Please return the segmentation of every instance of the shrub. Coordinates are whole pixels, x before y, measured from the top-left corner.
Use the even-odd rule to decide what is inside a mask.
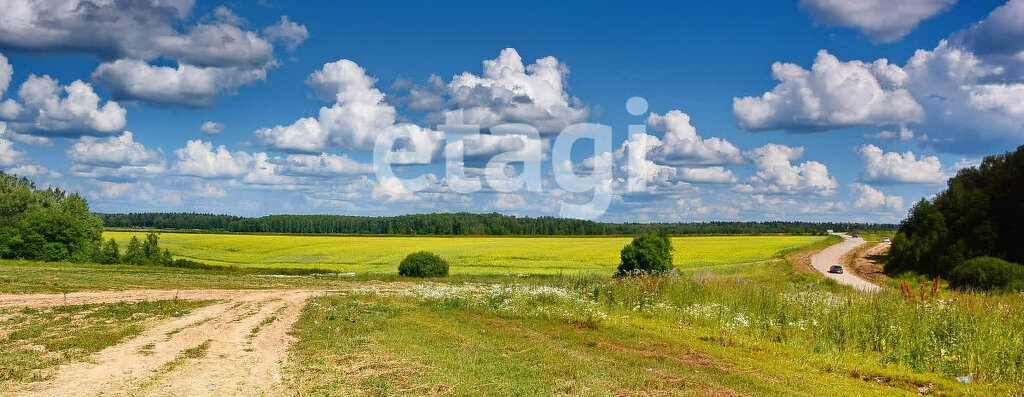
[[[420,251],[408,255],[401,263],[398,270],[399,275],[410,277],[440,277],[447,276],[449,272],[449,265],[445,260],[435,254],[424,251]]]
[[[618,275],[631,275],[641,273],[657,273],[667,271],[673,268],[672,258],[673,247],[668,234],[647,233],[635,237],[632,242],[625,246],[620,253],[621,263],[618,268]]]
[[[983,290],[991,290],[1024,289],[1024,266],[993,257],[976,257],[954,267],[950,275],[950,284],[956,288],[969,288]]]

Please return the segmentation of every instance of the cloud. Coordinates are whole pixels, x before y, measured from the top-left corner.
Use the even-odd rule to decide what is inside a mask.
[[[29,160],[27,153],[15,149],[12,141],[5,139],[6,131],[6,124],[0,121],[0,166],[8,166],[17,165]]]
[[[9,0],[0,5],[0,48],[24,51],[87,54],[103,59],[127,57],[151,59],[160,54],[153,42],[155,38],[178,35],[174,26],[191,14],[194,0],[144,1],[84,1],[72,0],[59,2],[35,0]]]
[[[446,88],[443,79],[436,75],[431,75],[425,85],[416,84],[410,88],[408,99],[408,109],[416,111],[435,111],[441,109],[444,105],[444,95]]]
[[[464,109],[466,123],[487,127],[504,123],[524,123],[535,127],[543,133],[556,133],[569,125],[584,121],[589,114],[589,109],[581,105],[577,99],[569,95],[566,90],[566,81],[569,71],[568,67],[551,56],[542,58],[529,65],[524,64],[518,52],[512,48],[505,48],[496,59],[483,61],[483,75],[479,76],[468,72],[454,76],[447,86],[448,109]]]
[[[886,43],[897,41],[915,29],[921,21],[937,15],[949,9],[958,0],[904,0],[900,1],[874,0],[847,1],[842,0],[800,0],[799,6],[810,13],[816,22],[836,26],[855,28],[862,32],[875,42]]]
[[[1018,75],[1008,73],[1011,65],[998,63],[999,59],[983,59],[967,49],[952,42],[944,40],[932,51],[918,50],[908,62],[906,69],[910,77],[908,86],[915,96],[919,98],[929,117],[917,128],[934,140],[933,144],[942,150],[957,152],[981,151],[994,144],[1019,142],[1024,135],[1024,111],[1020,104],[1024,99],[1024,80]]]
[[[880,191],[868,185],[856,183],[850,186],[857,198],[853,205],[857,208],[874,210],[883,209],[887,211],[895,212],[902,211],[904,207],[904,202],[903,197],[887,195]]]
[[[204,24],[193,26],[187,35],[179,35],[156,37],[154,43],[163,56],[176,60],[181,64],[205,67],[241,67],[245,66],[259,68],[270,63],[274,60],[273,48],[272,44],[254,33],[226,23]]]
[[[734,113],[741,127],[751,130],[782,129],[793,131],[814,131],[859,126],[883,127],[882,132],[868,137],[909,141],[911,131],[919,144],[949,153],[972,154],[1004,150],[1007,145],[1017,146],[1024,136],[1024,53],[1024,0],[1011,0],[968,29],[954,33],[931,49],[918,49],[902,68],[880,60],[870,64],[858,61],[841,62],[821,51],[810,72],[795,65],[776,63],[772,70],[781,83],[762,97],[734,98]],[[892,130],[898,124],[900,131]]]
[[[277,65],[272,42],[278,42],[293,50],[304,38],[305,28],[283,17],[277,24],[266,28],[263,34],[239,28],[245,21],[223,6],[215,8],[212,17],[197,18],[197,23],[189,24],[193,12],[194,0],[142,1],[100,1],[68,0],[59,2],[35,0],[12,0],[0,5],[0,48],[35,53],[68,53],[89,55],[104,61],[93,74],[93,80],[110,89],[117,99],[145,101],[163,105],[210,107],[217,96],[223,93],[234,93],[237,88],[265,79],[267,71]],[[157,59],[173,61],[176,66],[154,65],[149,63]]]
[[[372,151],[378,136],[383,133],[402,131],[415,143],[429,145],[432,153],[438,149],[441,134],[412,124],[396,124],[396,110],[385,101],[385,95],[375,87],[376,79],[368,76],[363,68],[349,60],[344,59],[325,64],[322,68],[312,73],[307,80],[307,84],[312,87],[320,99],[335,102],[331,107],[321,107],[317,118],[308,117],[300,119],[288,126],[276,126],[257,130],[254,135],[262,142],[273,148],[284,151],[314,153],[325,151],[329,145],[344,150]]]
[[[679,169],[679,179],[683,181],[695,183],[708,183],[723,184],[734,183],[738,180],[736,176],[733,172],[722,167],[706,167],[698,168],[684,167]]]
[[[310,36],[306,27],[291,21],[287,16],[282,16],[280,20],[275,24],[267,27],[263,29],[263,35],[270,41],[284,45],[291,51],[293,51]]]
[[[273,161],[266,153],[259,152],[252,155],[253,162],[249,171],[241,180],[245,183],[251,185],[277,187],[285,189],[290,189],[295,188],[298,181],[295,177],[281,174],[279,171],[280,166]]]
[[[900,126],[899,130],[895,131],[891,129],[887,129],[881,130],[876,133],[869,134],[865,134],[864,137],[867,138],[885,140],[895,142],[895,141],[902,142],[908,142],[914,139],[915,135],[914,131],[904,126]]]
[[[164,158],[163,152],[158,150],[149,150],[140,143],[135,141],[133,133],[126,130],[122,135],[112,137],[102,140],[92,137],[83,137],[65,151],[68,159],[77,164],[111,167],[127,165],[142,165],[162,162]]]
[[[60,178],[62,175],[58,172],[49,169],[41,165],[35,164],[23,164],[6,170],[7,173],[22,177],[41,178],[47,177],[50,178]],[[0,143],[0,147],[3,147],[2,143]],[[0,153],[2,153],[2,148],[0,148]],[[2,158],[2,154],[0,154],[0,158]]]
[[[490,202],[490,206],[496,210],[513,211],[521,211],[525,209],[529,206],[525,199],[519,194],[512,194],[500,193],[495,195],[495,198]]]
[[[212,107],[217,96],[224,92],[232,92],[243,86],[259,81],[265,80],[267,70],[263,68],[223,67],[204,67],[180,64],[176,67],[156,66],[140,60],[121,59],[116,61],[101,64],[92,74],[93,79],[110,90],[116,99],[137,99],[164,105],[178,105],[197,108]]]
[[[291,175],[324,177],[365,174],[369,174],[374,172],[372,164],[364,164],[350,158],[346,155],[338,155],[322,153],[319,155],[304,155],[300,154],[287,156],[280,172]]]
[[[756,174],[747,179],[748,184],[737,186],[736,190],[742,192],[785,194],[808,194],[820,196],[830,196],[835,193],[838,186],[836,179],[829,175],[827,168],[824,164],[814,161],[808,161],[795,166],[791,163],[802,157],[804,152],[804,147],[792,147],[773,143],[748,151],[745,155],[754,163],[758,170]]]
[[[691,125],[689,115],[678,110],[672,110],[663,115],[651,113],[645,122],[654,129],[665,133],[661,139],[647,139],[650,146],[648,153],[650,158],[657,162],[672,164],[710,165],[737,164],[743,162],[741,151],[728,141],[717,137],[703,138],[696,133],[696,128]]]
[[[1016,57],[1021,60],[1020,56],[1024,48],[1024,0],[1011,0],[992,11],[985,19],[974,24],[965,32],[954,35],[953,39],[980,56],[995,56]]]
[[[889,64],[885,58],[869,63],[856,61],[843,62],[823,49],[818,53],[810,71],[795,64],[775,62],[772,66],[773,77],[780,82],[773,90],[758,97],[733,98],[733,112],[742,128],[756,131],[761,130],[782,129],[794,132],[818,131],[859,126],[880,126],[918,121],[925,117],[921,107],[904,86],[908,79],[908,74],[897,65]]]
[[[249,169],[249,165],[253,160],[253,156],[245,152],[231,152],[223,145],[219,146],[214,150],[212,143],[199,140],[189,140],[184,148],[176,150],[177,162],[172,168],[172,172],[181,175],[205,178],[233,178],[245,176]]]
[[[151,184],[146,182],[118,182],[96,181],[95,185],[97,189],[88,193],[91,200],[127,200],[134,203],[156,203],[171,207],[180,207],[184,202],[181,192],[174,190],[158,188]]]
[[[902,154],[894,152],[885,152],[877,146],[869,144],[860,147],[858,151],[865,166],[865,169],[861,176],[861,180],[869,182],[886,183],[940,183],[948,179],[938,158],[934,156],[921,156],[919,160],[915,154],[909,151]]]
[[[18,95],[21,102],[17,116],[7,120],[11,129],[18,133],[45,136],[54,136],[77,137],[84,135],[109,135],[122,131],[126,124],[126,110],[115,101],[108,101],[100,107],[101,100],[90,84],[77,80],[66,86],[61,87],[58,81],[47,75],[40,77],[33,74],[21,85]]]
[[[0,54],[0,98],[2,98],[9,86],[11,82],[13,73],[13,66],[9,62],[7,58],[2,54]]]
[[[67,158],[72,162],[71,173],[79,177],[106,180],[130,180],[157,175],[164,173],[166,164],[163,152],[159,150],[151,150],[146,148],[140,143],[135,141],[133,135],[130,131],[126,131],[120,136],[110,137],[105,140],[100,140],[93,137],[83,137],[65,151]]]
[[[226,127],[224,124],[212,121],[206,121],[201,125],[200,130],[203,134],[210,135],[218,135],[225,131]]]

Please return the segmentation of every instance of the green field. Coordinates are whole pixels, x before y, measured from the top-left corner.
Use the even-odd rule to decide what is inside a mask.
[[[619,250],[630,241],[630,237],[415,237],[258,235],[163,233],[160,240],[161,247],[167,248],[175,256],[212,264],[245,267],[280,267],[313,268],[362,273],[392,273],[407,253],[424,250],[433,252],[449,260],[452,274],[550,274],[586,272],[613,273],[619,261]],[[771,258],[781,251],[806,246],[824,238],[815,236],[702,236],[674,238],[676,264],[682,271],[727,271],[731,268]],[[145,232],[111,232],[104,233],[104,239],[114,238],[123,249],[132,236],[144,237]]]

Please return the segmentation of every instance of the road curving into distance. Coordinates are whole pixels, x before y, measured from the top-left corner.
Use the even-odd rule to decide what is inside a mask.
[[[816,254],[811,257],[811,266],[829,278],[833,279],[842,284],[847,285],[859,290],[869,292],[877,292],[881,290],[880,287],[861,278],[849,271],[846,266],[840,263],[844,256],[854,249],[866,243],[864,239],[858,237],[855,238],[845,234],[834,234],[842,237],[845,241],[829,247]],[[828,271],[831,265],[839,264],[844,266],[844,273],[840,274],[829,273]]]

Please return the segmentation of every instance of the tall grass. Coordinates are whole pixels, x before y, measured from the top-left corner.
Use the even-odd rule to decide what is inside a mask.
[[[723,340],[741,334],[778,343],[804,347],[816,353],[858,352],[886,363],[905,366],[917,371],[934,372],[953,376],[972,375],[976,382],[1024,384],[1024,299],[1019,295],[955,295],[945,299],[925,292],[927,287],[922,284],[921,297],[888,290],[877,294],[867,294],[854,291],[831,291],[818,287],[793,284],[751,284],[739,278],[694,277],[678,276],[617,279],[566,275],[561,281],[564,286],[597,303],[607,312],[623,311],[636,312],[673,320],[683,325],[714,327]]]

